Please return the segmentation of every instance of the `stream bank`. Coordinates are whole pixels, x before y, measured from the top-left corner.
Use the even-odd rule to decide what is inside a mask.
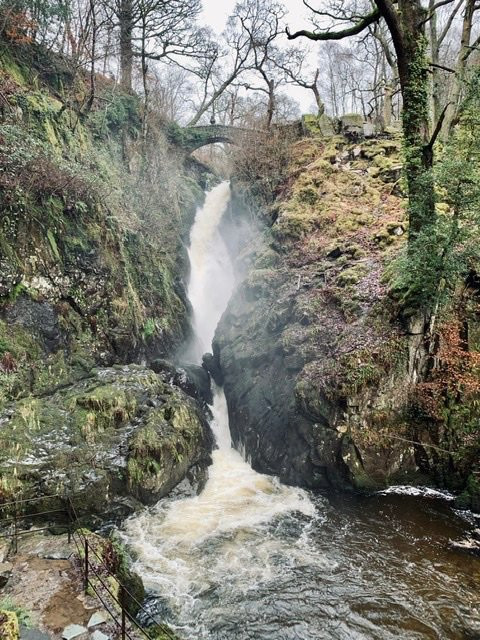
[[[141,101],[137,96],[123,93],[107,78],[98,79],[98,98],[89,113],[80,117],[69,97],[81,96],[86,87],[63,59],[35,44],[13,43],[0,47],[1,83],[8,87],[8,108],[2,109],[0,125],[0,209],[0,499],[64,492],[75,495],[95,519],[120,519],[143,503],[154,502],[186,478],[185,492],[203,483],[212,443],[203,404],[189,375],[167,362],[190,334],[189,309],[184,283],[189,267],[185,242],[210,175],[207,169],[169,141],[164,128],[153,116],[148,144],[141,141]]]
[[[402,187],[401,139],[394,131],[381,138],[352,143],[342,137],[323,138],[313,134],[291,145],[285,175],[265,204],[255,195],[260,186],[243,181],[240,173],[234,184],[238,215],[248,219],[256,208],[257,219],[263,224],[262,245],[248,254],[246,277],[235,293],[217,328],[209,370],[224,382],[233,440],[247,455],[256,471],[278,475],[283,482],[318,489],[340,488],[372,491],[396,484],[433,485],[456,492],[458,506],[479,510],[480,483],[477,385],[472,383],[462,394],[455,396],[461,370],[476,381],[480,312],[474,282],[459,288],[458,297],[438,324],[435,355],[427,358],[425,349],[421,368],[415,364],[422,349],[423,320],[400,313],[390,267],[404,247],[407,228]]]

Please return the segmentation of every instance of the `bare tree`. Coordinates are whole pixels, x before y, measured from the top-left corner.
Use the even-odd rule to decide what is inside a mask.
[[[151,108],[165,120],[171,122],[183,122],[188,115],[188,112],[194,107],[192,99],[193,88],[192,83],[193,79],[187,71],[175,65],[163,65],[159,68],[153,68],[150,73],[149,79],[150,89],[149,88]]]
[[[234,10],[233,17],[239,21],[242,29],[248,37],[252,54],[252,69],[263,82],[263,86],[252,82],[246,82],[245,87],[252,90],[264,92],[268,98],[268,102],[266,118],[266,129],[271,126],[275,109],[276,89],[282,84],[284,77],[282,63],[285,53],[275,45],[275,41],[281,32],[281,22],[286,13],[284,6],[274,0],[244,0],[237,4]]]
[[[193,117],[189,122],[189,126],[195,126],[207,112],[212,108],[212,116],[216,103],[226,90],[234,84],[242,73],[251,68],[252,45],[250,39],[243,29],[239,28],[237,17],[230,17],[224,36],[226,44],[224,48],[218,48],[211,60],[211,65],[206,62],[205,68],[195,74],[202,80],[202,94],[200,102]]]
[[[468,62],[471,55],[480,45],[480,33],[472,43],[473,36],[474,18],[475,14],[480,8],[480,2],[477,0],[466,0],[463,10],[462,24],[460,44],[455,65],[450,102],[447,106],[446,124],[447,132],[456,124],[463,95],[463,90],[465,83]]]
[[[320,94],[320,71],[319,67],[313,70],[305,69],[305,61],[308,57],[308,50],[298,48],[296,49],[291,49],[282,57],[274,59],[274,61],[284,73],[286,83],[293,84],[302,88],[313,92],[318,115],[321,116],[325,111],[325,106]]]
[[[433,156],[433,145],[439,132],[437,127],[430,136],[429,99],[429,65],[426,55],[425,25],[428,20],[428,10],[423,7],[421,0],[374,0],[374,8],[368,12],[360,15],[354,11],[350,13],[348,27],[345,22],[345,15],[332,14],[344,28],[313,31],[302,30],[292,34],[287,30],[287,36],[291,39],[303,37],[318,41],[339,40],[360,34],[371,25],[383,18],[388,28],[396,54],[398,71],[403,99],[403,126],[406,148],[406,159],[405,164],[409,193],[409,235],[411,242],[423,231],[436,221],[434,185],[432,172]],[[324,16],[326,12],[320,12],[310,7],[316,16]]]
[[[133,0],[118,0],[116,13],[118,20],[119,30],[120,34],[119,38],[120,60],[120,83],[123,89],[129,91],[132,89],[133,53],[133,45],[132,40],[135,23],[134,7]]]

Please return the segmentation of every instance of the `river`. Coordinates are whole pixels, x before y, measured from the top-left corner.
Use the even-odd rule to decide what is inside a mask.
[[[282,485],[277,479],[256,473],[231,445],[226,402],[222,389],[214,388],[212,428],[218,447],[214,452],[208,481],[200,496],[178,500],[166,499],[126,521],[124,534],[137,559],[135,566],[149,591],[149,605],[186,640],[416,640],[480,640],[480,559],[451,549],[448,542],[462,538],[470,524],[437,494],[427,497],[388,493],[365,497],[341,494],[321,495]],[[234,287],[234,270],[218,227],[229,200],[229,184],[225,181],[208,192],[204,205],[197,212],[190,239],[189,256],[192,270],[187,294],[192,305],[194,335],[187,350],[192,361],[199,362],[203,353],[210,350],[215,329]]]

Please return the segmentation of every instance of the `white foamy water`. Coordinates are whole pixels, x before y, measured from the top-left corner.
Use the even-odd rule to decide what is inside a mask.
[[[391,494],[396,495],[404,495],[418,497],[442,499],[447,501],[451,501],[455,500],[455,496],[451,493],[445,490],[440,490],[424,486],[398,485],[393,485],[383,490],[378,492],[381,495],[387,495]]]
[[[187,293],[188,298],[192,306],[193,338],[186,355],[193,362],[200,362],[203,354],[210,351],[216,327],[232,293],[234,285],[234,277],[232,265],[225,243],[219,231],[219,225],[229,203],[230,189],[228,182],[223,182],[207,193],[204,205],[197,212],[190,236],[190,245],[188,251],[191,270]]]
[[[223,390],[215,388],[212,427],[218,447],[214,452],[207,485],[199,496],[175,501],[166,499],[127,521],[123,532],[137,559],[136,566],[152,596],[152,611],[175,628],[183,640],[423,640],[480,638],[480,610],[478,595],[480,559],[466,554],[455,556],[450,541],[465,540],[469,526],[452,512],[445,500],[432,500],[436,492],[400,487],[368,497],[331,494],[329,501],[301,490],[283,486],[277,479],[256,473],[231,446],[227,407]],[[229,200],[229,183],[223,183],[208,193],[204,207],[197,212],[189,252],[192,268],[188,292],[193,308],[193,321],[197,335],[187,351],[196,362],[207,349],[234,285],[233,269],[218,227]]]
[[[227,404],[223,390],[215,387],[211,426],[218,447],[214,452],[207,483],[200,495],[172,502],[162,501],[154,507],[127,521],[125,529],[127,540],[138,558],[136,569],[142,576],[147,587],[166,599],[178,622],[189,628],[193,609],[202,593],[227,581],[241,591],[278,574],[299,554],[305,560],[301,545],[296,549],[269,530],[269,524],[295,512],[309,518],[315,514],[315,509],[306,492],[299,489],[283,486],[276,478],[256,473],[231,445]],[[208,193],[203,207],[197,211],[190,238],[189,256],[191,267],[188,296],[192,306],[194,336],[187,351],[193,361],[199,362],[204,352],[210,351],[215,329],[233,291],[234,275],[231,260],[219,230],[219,225],[228,204],[230,191],[228,181],[217,186]]]

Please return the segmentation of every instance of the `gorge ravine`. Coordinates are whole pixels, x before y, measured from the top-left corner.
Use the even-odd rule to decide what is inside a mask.
[[[166,499],[126,521],[125,536],[137,559],[135,567],[149,589],[152,606],[175,627],[182,638],[279,640],[324,638],[370,640],[449,638],[460,639],[480,637],[480,613],[476,599],[478,567],[448,547],[448,541],[462,536],[466,524],[443,500],[388,494],[362,498],[352,496],[326,497],[282,485],[276,478],[256,473],[231,446],[227,407],[223,389],[215,388],[211,424],[218,447],[213,453],[208,482],[199,496],[178,500]],[[188,296],[192,306],[194,335],[186,351],[192,361],[199,362],[203,353],[209,350],[216,326],[232,292],[235,279],[229,253],[218,229],[229,199],[229,184],[225,182],[208,192],[204,206],[198,210],[191,233],[189,255],[192,268]]]

